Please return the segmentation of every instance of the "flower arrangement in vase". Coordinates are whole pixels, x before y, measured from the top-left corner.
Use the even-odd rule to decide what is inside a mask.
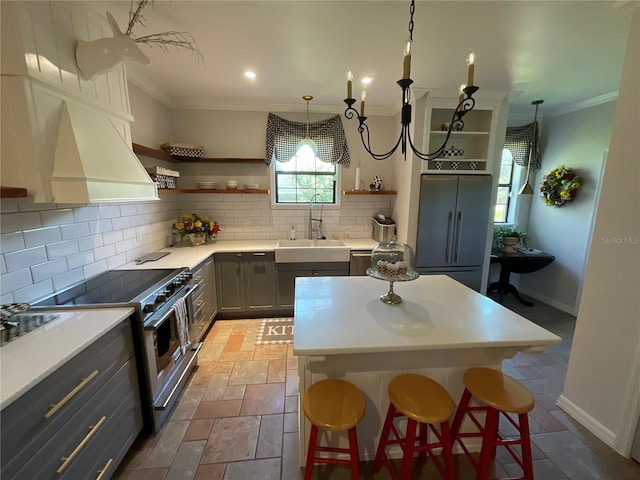
[[[527,238],[527,234],[518,230],[515,226],[497,226],[494,231],[494,237],[498,250],[507,253],[514,253],[515,251],[513,247],[519,243],[526,245]]]
[[[203,215],[197,214],[185,214],[173,225],[174,231],[179,237],[183,242],[187,235],[193,246],[205,244],[208,241],[215,241],[216,236],[220,229],[219,223]]]

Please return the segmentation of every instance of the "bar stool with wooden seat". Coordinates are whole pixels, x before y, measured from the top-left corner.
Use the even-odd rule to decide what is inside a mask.
[[[358,479],[360,475],[359,459],[356,426],[365,414],[365,401],[362,392],[352,384],[344,380],[332,378],[319,381],[311,386],[304,395],[303,402],[303,410],[305,415],[311,423],[311,428],[304,480],[310,480],[314,464],[334,464],[351,466],[353,480]],[[318,433],[319,429],[331,431],[348,431],[349,448],[322,446],[318,445]],[[325,457],[317,454],[321,452],[340,453],[349,453],[349,459]]]
[[[528,414],[534,408],[535,402],[529,390],[517,380],[497,370],[486,368],[471,368],[466,371],[463,378],[465,389],[452,424],[451,431],[454,441],[459,443],[467,457],[476,470],[478,480],[488,479],[498,446],[504,446],[523,471],[523,477],[516,477],[521,480],[533,480],[533,473]],[[520,434],[519,438],[506,440],[499,434],[499,423],[501,414],[511,423]],[[479,461],[475,460],[462,440],[470,437],[483,437]],[[459,432],[466,414],[479,430],[474,432]],[[484,424],[475,416],[478,411],[486,414]],[[469,406],[473,396],[481,405]],[[516,451],[515,446],[520,446],[521,454]]]
[[[374,462],[374,472],[379,472],[383,464],[388,468],[391,477],[395,480],[397,476],[386,453],[386,447],[390,445],[399,445],[403,453],[400,475],[401,480],[410,479],[412,470],[414,453],[418,453],[422,463],[426,463],[427,457],[431,458],[443,479],[454,480],[454,467],[451,436],[448,421],[454,410],[454,402],[450,395],[440,384],[425,376],[416,374],[403,374],[394,378],[388,385],[388,394],[390,402]],[[406,435],[402,437],[394,423],[394,418],[407,417]],[[437,448],[442,448],[442,460],[438,459],[432,451]],[[428,443],[428,431],[433,433],[433,441]]]

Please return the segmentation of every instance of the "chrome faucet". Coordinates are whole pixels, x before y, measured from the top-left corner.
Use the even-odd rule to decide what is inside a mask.
[[[316,230],[316,239],[322,239],[324,236],[322,231],[322,227],[323,199],[321,194],[317,193],[311,197],[309,207],[309,212],[308,235],[308,239],[313,239],[312,230],[312,222],[317,220],[318,224]],[[316,198],[320,198],[321,209],[319,218],[313,218],[313,203]]]

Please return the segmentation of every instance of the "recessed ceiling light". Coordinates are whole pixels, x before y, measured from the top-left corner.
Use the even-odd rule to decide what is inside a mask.
[[[364,76],[361,81],[364,86],[365,84],[365,86],[373,82],[374,78],[373,76]]]
[[[253,80],[257,78],[257,73],[256,71],[251,69],[248,69],[243,72],[244,77],[250,80]]]

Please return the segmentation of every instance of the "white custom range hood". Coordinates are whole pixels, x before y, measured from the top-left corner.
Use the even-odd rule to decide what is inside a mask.
[[[37,203],[87,204],[92,203],[158,200],[157,187],[132,150],[130,124],[133,119],[130,112],[125,68],[121,66],[90,81],[81,78],[75,62],[75,46],[78,40],[102,37],[106,21],[103,16],[91,10],[82,2],[8,2],[2,2],[1,29],[1,131],[1,179],[4,186],[25,188]],[[74,29],[72,25],[84,25],[82,29]]]
[[[92,203],[153,200],[158,200],[156,184],[152,181],[146,171],[133,152],[131,146],[117,129],[116,125],[106,116],[96,115],[93,109],[74,102],[64,102],[61,112],[51,180],[54,203]]]

